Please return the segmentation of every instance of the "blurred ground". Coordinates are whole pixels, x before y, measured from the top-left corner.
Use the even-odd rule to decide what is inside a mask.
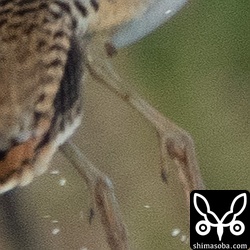
[[[250,189],[250,111],[250,64],[249,1],[217,1],[193,0],[183,11],[167,24],[139,43],[121,51],[114,60],[115,67],[123,79],[140,92],[146,99],[163,113],[192,134],[195,141],[197,155],[206,185],[210,189]],[[166,187],[161,181],[158,167],[159,157],[156,138],[152,127],[133,111],[97,83],[88,81],[85,87],[85,117],[82,126],[74,137],[74,141],[88,155],[89,159],[112,179],[125,221],[127,225],[133,249],[142,250],[189,249],[188,245],[181,243],[179,239],[171,237],[171,229],[180,227],[184,234],[188,232],[187,213],[184,206],[184,201],[173,167],[169,169],[169,183]],[[88,223],[89,195],[86,186],[64,157],[57,152],[51,170],[58,170],[59,174],[49,172],[38,179],[29,186],[17,191],[19,204],[24,209],[21,213],[31,229],[32,240],[37,241],[36,246],[17,247],[5,245],[0,249],[77,250],[104,250],[108,249],[104,240],[104,235],[97,215],[91,227]],[[3,229],[0,233],[0,240],[6,241],[9,237]],[[64,186],[59,185],[64,183],[63,178],[67,180]]]

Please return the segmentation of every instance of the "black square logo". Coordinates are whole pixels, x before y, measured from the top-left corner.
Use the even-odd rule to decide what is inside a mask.
[[[190,198],[190,245],[191,249],[196,249],[200,250],[205,249],[249,249],[250,245],[250,195],[248,191],[236,190],[205,190],[203,191],[192,191]]]

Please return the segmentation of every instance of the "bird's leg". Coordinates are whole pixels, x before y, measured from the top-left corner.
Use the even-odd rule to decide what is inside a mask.
[[[60,148],[61,152],[66,156],[78,172],[85,180],[91,192],[94,209],[90,211],[95,211],[95,207],[100,212],[101,218],[102,223],[106,232],[108,244],[112,250],[127,250],[129,249],[126,229],[122,219],[118,204],[115,197],[114,190],[113,186],[109,178],[94,166],[78,148],[77,146],[70,142],[65,142]],[[90,216],[94,216],[91,213]]]
[[[167,165],[167,161],[170,157],[176,164],[179,178],[186,196],[187,207],[189,208],[189,195],[192,190],[197,189],[204,189],[204,186],[196,158],[193,140],[187,132],[180,128],[164,116],[148,103],[140,97],[134,91],[132,92],[124,89],[124,85],[119,77],[116,75],[111,66],[107,61],[95,60],[89,56],[87,62],[87,67],[90,74],[96,81],[102,84],[122,99],[129,105],[140,113],[146,120],[150,122],[157,132],[160,147],[161,161],[160,167],[161,169],[161,176],[163,181],[167,183],[167,177],[166,173]]]

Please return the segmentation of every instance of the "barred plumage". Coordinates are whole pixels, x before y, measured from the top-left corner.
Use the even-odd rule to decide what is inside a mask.
[[[80,31],[84,35],[87,29],[89,13],[94,13],[98,8],[97,1],[62,1],[58,0],[52,1],[45,0],[39,1],[15,0],[17,1],[0,1],[0,37],[1,41],[0,54],[1,87],[0,98],[0,111],[1,115],[0,124],[0,191],[4,192],[17,185],[25,185],[36,175],[40,174],[46,170],[49,161],[59,144],[63,143],[73,132],[80,123],[81,117],[81,110],[80,85],[83,72],[83,58],[84,38],[76,36]]]

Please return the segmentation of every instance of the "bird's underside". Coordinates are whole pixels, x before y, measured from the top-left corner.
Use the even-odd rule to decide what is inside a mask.
[[[0,115],[0,194],[18,186],[27,185],[36,176],[40,175],[48,168],[50,160],[61,145],[61,151],[72,163],[86,181],[92,195],[92,211],[96,209],[101,214],[102,222],[107,234],[107,239],[111,249],[115,250],[129,249],[126,230],[119,209],[110,180],[96,168],[92,164],[77,147],[67,141],[81,123],[82,112],[81,87],[84,81],[83,77],[87,71],[94,80],[105,86],[139,112],[156,130],[161,152],[161,180],[166,181],[167,158],[175,160],[180,181],[186,196],[187,208],[189,204],[189,193],[194,189],[200,189],[204,188],[195,156],[193,142],[189,135],[166,118],[135,93],[124,90],[120,81],[106,62],[100,59],[106,57],[105,50],[108,40],[104,39],[102,44],[93,42],[92,38],[95,32],[100,32],[109,28],[118,26],[122,23],[131,20],[136,14],[140,15],[152,4],[152,0],[139,1],[123,0],[116,1],[104,0],[100,1],[92,0],[83,1],[77,0],[0,0]]]

